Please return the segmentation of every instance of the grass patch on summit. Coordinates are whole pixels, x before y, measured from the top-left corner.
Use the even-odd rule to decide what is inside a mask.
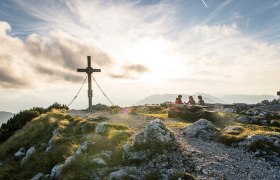
[[[64,164],[65,160],[70,156],[76,156],[75,160],[67,165],[63,166],[61,178],[66,179],[73,179],[80,176],[84,178],[92,178],[92,173],[97,171],[97,168],[104,167],[92,159],[98,158],[102,158],[109,167],[117,166],[122,163],[123,144],[131,137],[132,133],[127,126],[119,124],[106,124],[106,133],[103,135],[96,134],[95,130],[97,123],[75,116],[76,117],[68,115],[64,110],[53,110],[34,119],[26,124],[23,128],[19,130],[5,142],[0,145],[0,160],[5,163],[0,167],[0,179],[30,179],[39,173],[50,174],[53,167],[58,164]],[[21,166],[21,159],[17,159],[13,156],[21,147],[28,149],[35,145],[36,152],[30,156],[29,160]],[[80,155],[76,155],[75,154],[80,145],[86,141],[95,142],[91,145],[89,145],[88,149]],[[52,151],[46,152],[50,139],[52,143]],[[54,129],[59,133],[57,136],[53,136]]]
[[[143,113],[143,115],[152,117],[162,119],[167,119],[168,118],[168,114],[167,113],[159,114],[152,114],[154,113],[149,114]]]
[[[280,128],[278,127],[267,126],[263,125],[245,124],[240,123],[236,123],[232,125],[234,126],[238,126],[242,128],[244,129],[240,132],[240,133],[232,131],[227,131],[229,130],[222,129],[221,136],[220,135],[219,141],[227,145],[233,145],[241,141],[242,141],[247,137],[251,135],[265,135],[269,136],[276,135],[280,135]]]

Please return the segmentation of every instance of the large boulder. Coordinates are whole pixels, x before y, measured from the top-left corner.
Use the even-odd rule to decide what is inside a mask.
[[[199,120],[195,122],[191,125],[186,128],[183,133],[188,137],[191,138],[200,138],[206,140],[208,140],[216,138],[219,134],[219,130],[209,121],[205,119],[199,119]]]
[[[139,133],[135,138],[133,145],[132,145],[128,143],[124,145],[124,149],[123,158],[130,161],[140,161],[149,159],[152,155],[160,152],[163,150],[169,150],[176,149],[178,144],[175,140],[174,134],[169,131],[161,121],[160,119],[156,119],[146,126],[143,132]]]
[[[137,135],[135,139],[135,144],[138,145],[146,144],[153,145],[166,145],[174,142],[175,139],[173,134],[169,131],[161,121],[160,119],[153,120],[150,124],[145,127],[144,131]]]

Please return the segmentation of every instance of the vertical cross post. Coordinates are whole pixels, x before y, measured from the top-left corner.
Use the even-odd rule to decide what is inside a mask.
[[[83,69],[77,69],[77,72],[86,72],[88,76],[88,99],[89,107],[89,111],[92,112],[92,99],[93,95],[92,91],[92,87],[91,74],[94,72],[101,72],[101,69],[93,69],[91,66],[91,56],[87,56],[87,68]]]

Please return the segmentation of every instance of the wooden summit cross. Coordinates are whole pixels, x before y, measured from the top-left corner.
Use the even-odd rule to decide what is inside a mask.
[[[91,74],[94,72],[101,72],[101,69],[93,69],[91,66],[91,56],[87,56],[87,65],[88,65],[86,69],[77,69],[77,72],[86,72],[88,75],[88,91],[89,105],[89,109],[92,113],[92,95],[93,97],[92,91],[92,87]]]

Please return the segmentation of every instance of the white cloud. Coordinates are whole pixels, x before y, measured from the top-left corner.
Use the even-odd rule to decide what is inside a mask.
[[[0,47],[0,58],[1,62],[0,67],[1,70],[0,75],[0,86],[9,88],[32,87],[39,85],[53,83],[59,83],[62,81],[76,82],[81,80],[82,78],[80,74],[76,73],[76,69],[80,66],[85,66],[85,59],[86,55],[92,55],[95,59],[94,64],[99,66],[110,65],[112,62],[109,56],[101,50],[93,43],[82,42],[61,30],[51,32],[49,37],[44,38],[36,34],[32,34],[24,41],[18,38],[6,34],[11,30],[10,25],[6,22],[0,22],[0,38],[1,42]]]
[[[164,1],[158,4],[143,6],[126,1],[117,2],[109,1],[87,1],[69,0],[60,2],[59,8],[54,5],[55,1],[41,5],[34,2],[22,1],[17,1],[25,10],[45,23],[44,27],[33,26],[39,35],[34,34],[29,36],[25,41],[11,37],[5,34],[5,28],[1,28],[5,36],[18,45],[19,49],[23,48],[27,59],[31,59],[33,77],[36,73],[43,72],[51,80],[56,79],[78,81],[80,76],[75,73],[75,68],[80,67],[86,55],[91,54],[96,55],[94,62],[105,69],[106,74],[119,74],[123,67],[133,64],[139,64],[147,67],[150,71],[142,75],[139,81],[133,80],[130,84],[143,83],[153,81],[159,83],[162,91],[168,91],[170,80],[174,80],[182,91],[202,91],[206,89],[212,92],[219,93],[226,90],[230,93],[237,92],[253,93],[270,92],[277,88],[275,84],[275,78],[278,74],[280,52],[279,46],[257,40],[243,33],[241,29],[235,23],[210,25],[206,23],[211,21],[233,1],[226,1],[214,10],[202,23],[183,28],[177,28],[177,22],[176,6]],[[238,19],[240,14],[235,14],[233,18]],[[18,60],[18,54],[12,58]],[[104,81],[111,81],[105,78]],[[197,85],[199,81],[201,86]]]

